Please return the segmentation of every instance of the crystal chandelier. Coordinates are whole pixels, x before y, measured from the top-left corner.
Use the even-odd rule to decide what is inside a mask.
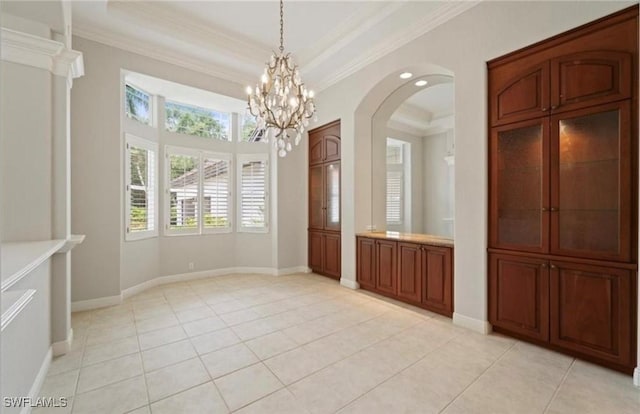
[[[304,131],[315,111],[315,105],[313,100],[314,92],[307,90],[301,79],[298,68],[293,61],[291,54],[284,54],[283,37],[283,0],[280,0],[280,42],[279,53],[274,52],[266,66],[259,82],[254,89],[247,87],[248,99],[248,108],[251,114],[256,117],[258,130],[264,128],[273,137],[279,156],[284,157],[292,148],[292,137],[296,146],[299,142]]]

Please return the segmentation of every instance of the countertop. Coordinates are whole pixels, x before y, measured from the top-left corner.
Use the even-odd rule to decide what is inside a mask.
[[[448,247],[454,247],[454,240],[449,238],[425,234],[419,234],[405,233],[386,231],[388,232],[369,232],[356,234],[360,237],[393,240],[437,246]]]

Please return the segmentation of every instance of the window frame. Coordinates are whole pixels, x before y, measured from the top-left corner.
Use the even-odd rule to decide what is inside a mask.
[[[237,220],[236,232],[240,233],[269,233],[270,221],[270,162],[268,153],[239,153],[236,154],[237,164],[236,170],[237,206],[236,214]],[[264,218],[264,227],[251,227],[242,225],[242,166],[244,162],[250,162],[253,161],[265,161],[265,172],[264,185],[265,189]]]
[[[165,211],[164,218],[164,236],[193,236],[211,234],[229,233],[233,232],[234,216],[234,196],[233,185],[234,181],[233,162],[233,154],[229,153],[223,153],[171,145],[165,145],[164,152],[165,165],[164,168],[164,195],[165,199],[164,204]],[[198,176],[196,210],[198,213],[196,229],[179,229],[171,228],[171,199],[170,195],[171,185],[171,155],[175,155],[193,157],[197,159]],[[228,226],[223,228],[205,228],[204,223],[204,211],[203,207],[204,191],[204,168],[203,170],[204,159],[212,159],[222,159],[229,162],[228,195]]]
[[[145,139],[129,133],[125,133],[125,172],[124,225],[125,241],[133,241],[157,237],[159,233],[158,230],[159,202],[158,188],[159,181],[158,176],[159,164],[158,143],[151,140]],[[153,229],[131,232],[131,150],[131,146],[143,149],[154,154],[153,162],[147,164],[147,168],[154,168],[153,180],[149,182],[152,186],[152,195],[151,200],[153,212]],[[148,176],[152,174],[147,172]],[[149,191],[147,188],[147,195]]]

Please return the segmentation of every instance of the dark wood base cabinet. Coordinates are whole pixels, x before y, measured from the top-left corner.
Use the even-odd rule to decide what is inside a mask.
[[[450,317],[453,312],[453,247],[445,246],[439,246],[373,237],[357,236],[357,280],[361,288],[368,290],[424,308]]]
[[[308,253],[309,259],[309,266],[313,272],[327,276],[336,279],[340,279],[341,271],[341,238],[340,233],[308,230],[308,241],[309,249]]]
[[[488,62],[489,123],[489,179],[488,252],[489,318],[495,330],[628,373],[636,367],[637,337],[638,163],[638,4],[612,15]]]

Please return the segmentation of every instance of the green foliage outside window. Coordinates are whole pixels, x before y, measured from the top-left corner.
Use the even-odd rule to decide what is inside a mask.
[[[229,132],[230,114],[218,112],[203,108],[170,102],[165,103],[166,115],[166,129],[167,131],[209,138],[213,138],[228,141],[230,136]]]

